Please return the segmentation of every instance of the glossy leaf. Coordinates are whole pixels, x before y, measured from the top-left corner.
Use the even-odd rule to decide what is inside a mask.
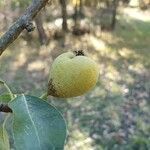
[[[63,150],[64,145],[66,136],[66,125],[64,120],[62,116],[58,111],[56,108],[39,98],[31,96],[24,95],[20,95],[22,96],[19,96],[9,103],[9,107],[13,110],[13,127],[14,141],[16,149],[17,150]]]

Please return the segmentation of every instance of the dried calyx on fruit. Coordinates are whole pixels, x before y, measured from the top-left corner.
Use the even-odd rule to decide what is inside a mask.
[[[90,58],[86,56],[84,56],[84,54],[82,50],[79,51],[69,52],[67,52],[62,54],[57,57],[52,64],[50,72],[48,87],[48,95],[51,95],[57,97],[66,98],[78,96],[82,95],[91,89],[95,86],[98,79],[99,73],[98,65]]]

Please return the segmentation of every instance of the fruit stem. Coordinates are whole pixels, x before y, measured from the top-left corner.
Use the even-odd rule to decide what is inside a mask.
[[[45,93],[44,93],[39,97],[42,99],[47,100],[48,96],[47,92]]]

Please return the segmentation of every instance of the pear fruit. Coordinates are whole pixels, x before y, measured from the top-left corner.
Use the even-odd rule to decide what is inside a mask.
[[[99,74],[99,70],[98,66],[92,59],[85,56],[84,55],[82,51],[78,51],[74,52],[67,52],[60,55],[56,58],[52,64],[50,71],[49,81],[48,86],[48,95],[51,95],[56,97],[65,98],[73,97],[82,95],[91,89],[95,86],[98,79]]]

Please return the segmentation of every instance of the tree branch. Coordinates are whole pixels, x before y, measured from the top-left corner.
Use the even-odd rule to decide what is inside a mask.
[[[43,7],[45,7],[45,5],[50,1],[48,0],[33,0],[31,5],[27,8],[24,14],[12,25],[9,29],[0,39],[0,55],[2,55],[2,54],[7,47],[14,41],[15,41],[22,31],[25,29],[29,32],[33,31],[34,29],[34,25],[33,27],[32,21],[34,18]]]

